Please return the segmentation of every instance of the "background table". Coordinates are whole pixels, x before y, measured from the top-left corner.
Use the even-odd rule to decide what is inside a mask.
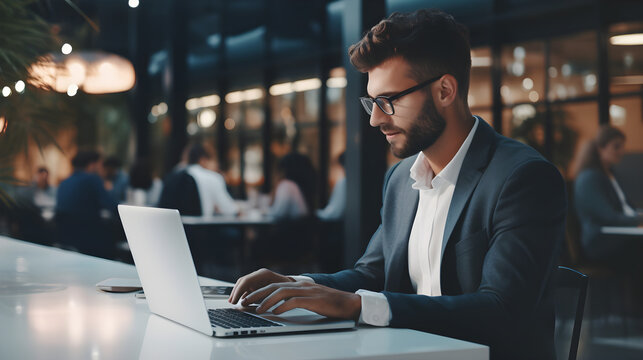
[[[601,232],[607,234],[629,235],[638,236],[643,236],[643,228],[639,227],[601,227]]]
[[[363,327],[349,331],[225,339],[212,338],[150,313],[145,300],[136,300],[131,293],[121,294],[105,293],[95,289],[95,283],[110,277],[136,278],[136,272],[133,266],[89,256],[0,237],[0,357],[8,359],[208,359],[470,359],[488,359],[488,347],[413,330]],[[226,284],[216,280],[201,278],[201,284]],[[208,300],[209,303],[226,300]]]

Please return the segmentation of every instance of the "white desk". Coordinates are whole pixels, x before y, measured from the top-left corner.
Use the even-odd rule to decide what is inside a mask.
[[[132,294],[109,294],[96,290],[94,284],[109,277],[136,277],[135,267],[129,265],[47,247],[35,245],[0,236],[0,357],[4,359],[182,359],[298,359],[488,359],[488,347],[412,330],[361,327],[350,331],[228,339],[219,339],[206,336],[149,313],[145,300],[136,300]],[[202,279],[202,284],[224,284],[213,279]]]
[[[601,227],[601,233],[609,234],[622,235],[643,236],[643,228],[639,227]]]

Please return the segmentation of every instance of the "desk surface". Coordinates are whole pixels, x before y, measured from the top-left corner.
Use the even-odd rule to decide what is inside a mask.
[[[102,293],[94,288],[96,283],[110,277],[136,278],[134,266],[52,248],[35,245],[0,236],[0,348],[4,359],[181,359],[365,359],[488,359],[488,347],[413,330],[363,327],[348,331],[229,339],[220,339],[209,337],[160,317],[150,314],[145,300],[136,300],[131,293],[123,294]],[[202,284],[225,284],[219,281],[201,278]]]

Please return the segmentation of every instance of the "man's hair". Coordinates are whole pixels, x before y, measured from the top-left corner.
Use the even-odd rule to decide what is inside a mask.
[[[191,146],[189,151],[188,152],[188,163],[191,164],[195,164],[199,162],[202,158],[210,158],[209,154],[203,145],[199,143],[196,143]]]
[[[366,72],[387,60],[396,57],[401,57],[409,63],[411,68],[411,77],[419,83],[435,76],[446,74],[454,76],[457,82],[459,96],[466,101],[468,92],[471,60],[468,29],[459,23],[450,15],[438,10],[430,9],[416,11],[412,13],[394,13],[382,20],[368,31],[361,40],[349,48],[350,61],[360,72]]]
[[[83,150],[78,152],[72,160],[72,165],[74,169],[84,169],[91,164],[100,160],[101,156],[97,151],[93,150]]]

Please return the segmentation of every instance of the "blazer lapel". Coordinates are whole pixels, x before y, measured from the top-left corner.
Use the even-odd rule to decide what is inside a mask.
[[[482,118],[478,117],[478,127],[464,160],[460,171],[446,220],[441,252],[443,258],[446,247],[457,222],[461,215],[463,210],[479,181],[484,169],[487,165],[489,160],[489,153],[495,143],[495,132]]]
[[[399,239],[396,243],[392,251],[391,261],[387,270],[389,278],[385,287],[387,291],[402,292],[408,292],[412,290],[412,285],[410,281],[410,276],[408,272],[408,243],[419,201],[419,191],[412,188],[413,181],[409,176],[407,181],[404,184],[400,203],[402,206],[396,210],[396,220],[395,239]]]

